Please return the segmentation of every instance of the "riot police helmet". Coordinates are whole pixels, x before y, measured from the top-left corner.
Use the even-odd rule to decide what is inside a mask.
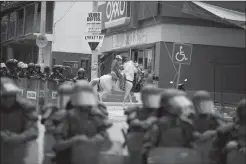
[[[144,107],[153,108],[159,108],[160,104],[160,100],[162,89],[158,88],[157,89],[154,85],[150,84],[145,86],[144,86],[141,92],[141,97],[143,104]]]
[[[34,67],[37,68],[41,68],[40,64],[35,64]]]
[[[34,68],[35,66],[35,64],[33,63],[29,63],[28,66],[28,68]]]
[[[10,67],[14,65],[15,64],[14,59],[9,59],[9,61],[8,59],[6,63],[7,67]]]
[[[6,67],[5,63],[1,63],[0,66],[0,68],[6,68]]]
[[[193,103],[197,113],[200,114],[213,114],[217,113],[215,111],[214,103],[212,98],[209,92],[201,90],[202,91],[198,91],[193,95],[192,100]]]
[[[160,117],[166,114],[172,115],[175,116],[180,116],[184,112],[183,108],[186,108],[188,111],[188,108],[192,108],[189,111],[195,112],[193,110],[193,104],[188,98],[186,93],[182,91],[175,89],[165,89],[161,94],[160,105],[160,109],[158,113],[159,118]]]
[[[19,61],[17,65],[19,68],[23,68],[22,67],[24,63],[21,61],[20,62]]]
[[[10,96],[18,94],[20,92],[20,88],[16,85],[12,79],[5,77],[1,77],[1,96]]]
[[[89,82],[85,80],[81,80],[76,83],[73,88],[73,92],[71,100],[72,100],[72,105],[75,106],[98,106],[98,100],[96,95],[93,90],[93,88]]]
[[[65,108],[70,99],[71,94],[72,96],[73,90],[73,85],[65,83],[66,84],[61,84],[63,85],[59,86],[58,91],[58,95],[57,104],[59,108]]]

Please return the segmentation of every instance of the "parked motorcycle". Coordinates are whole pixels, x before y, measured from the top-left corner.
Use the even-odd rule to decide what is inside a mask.
[[[189,80],[185,79],[184,80],[183,82],[178,84],[178,90],[186,91],[185,90],[185,83]],[[171,81],[170,80],[170,84],[173,84],[175,82]]]

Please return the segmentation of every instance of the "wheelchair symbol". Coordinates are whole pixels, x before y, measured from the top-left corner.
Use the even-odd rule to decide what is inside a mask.
[[[176,53],[175,57],[178,62],[182,62],[183,61],[188,60],[188,59],[185,55],[184,51],[182,50],[183,48],[184,47],[180,46],[180,51]]]

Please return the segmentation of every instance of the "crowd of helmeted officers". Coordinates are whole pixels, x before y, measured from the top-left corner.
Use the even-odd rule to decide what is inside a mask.
[[[32,78],[45,80],[58,81],[58,82],[71,81],[81,80],[83,79],[88,80],[85,74],[86,72],[84,68],[80,68],[77,73],[77,77],[73,77],[71,73],[71,68],[70,66],[56,65],[53,66],[52,69],[48,66],[44,67],[42,71],[41,66],[42,65],[31,63],[27,64],[22,62],[15,59],[10,59],[5,63],[1,63],[0,72],[0,76],[3,77],[8,77],[13,79],[24,78]]]
[[[177,164],[187,163],[192,164],[230,164],[230,160],[234,161],[237,160],[237,164],[241,163],[245,154],[246,122],[246,99],[241,100],[235,110],[235,116],[230,119],[226,119],[215,110],[215,106],[212,98],[208,92],[204,91],[198,91],[191,96],[184,91],[173,89],[163,89],[157,88],[153,85],[146,85],[141,91],[142,105],[131,107],[124,109],[127,120],[128,127],[127,131],[123,131],[125,138],[125,142],[123,146],[127,146],[128,155],[126,164],[172,163]],[[92,164],[107,164],[109,158],[103,157],[101,152],[107,152],[110,148],[112,143],[108,133],[108,130],[112,125],[108,117],[107,107],[99,101],[96,94],[88,81],[83,80],[73,84],[64,84],[59,87],[57,104],[48,104],[43,108],[42,117],[42,123],[46,128],[46,133],[52,136],[55,141],[51,146],[51,150],[54,154],[51,160],[57,164]],[[17,97],[18,87],[11,79],[2,76],[1,81],[1,151],[3,164],[25,164],[24,158],[26,150],[26,144],[30,141],[36,139],[39,134],[36,123],[37,119],[37,114],[34,105],[27,101]],[[231,151],[238,153],[240,156],[230,156]],[[211,145],[204,148],[203,142]],[[178,153],[182,158],[177,156]]]

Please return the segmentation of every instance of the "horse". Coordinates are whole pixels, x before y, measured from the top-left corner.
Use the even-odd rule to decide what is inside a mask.
[[[112,89],[116,90],[117,91],[125,92],[124,97],[124,99],[122,105],[124,108],[126,99],[129,97],[131,105],[132,103],[132,97],[130,93],[131,90],[133,86],[134,74],[137,73],[137,75],[141,72],[139,68],[138,69],[138,64],[133,62],[134,61],[130,60],[123,64],[123,66],[124,70],[120,73],[123,75],[125,75],[126,79],[125,87],[125,91],[122,91],[119,86],[119,82],[113,73],[104,75],[100,77],[95,79],[90,82],[93,87],[98,86],[100,90],[99,91],[98,96],[100,101],[102,101],[103,95],[107,95],[110,94]]]

